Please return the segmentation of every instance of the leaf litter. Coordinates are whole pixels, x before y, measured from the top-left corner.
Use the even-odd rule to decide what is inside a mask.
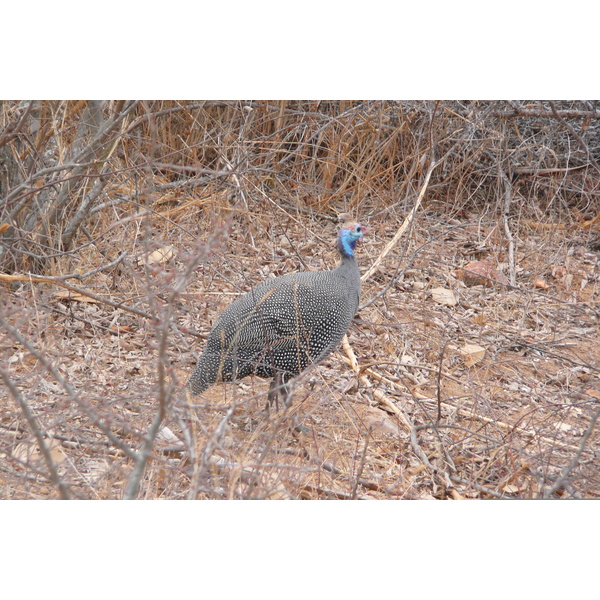
[[[299,382],[291,409],[263,415],[268,382],[254,379],[214,387],[187,405],[177,404],[166,421],[143,483],[145,498],[189,498],[191,488],[197,498],[540,498],[569,467],[579,451],[579,460],[552,497],[600,498],[600,435],[595,426],[581,448],[600,399],[597,295],[599,292],[598,252],[581,252],[576,234],[565,245],[524,228],[520,233],[523,248],[543,242],[552,252],[518,254],[517,288],[507,288],[492,262],[476,268],[476,277],[466,278],[458,271],[461,246],[470,243],[467,222],[447,235],[429,241],[425,217],[405,245],[428,244],[380,301],[359,312],[348,335],[364,379],[357,380],[343,359],[342,348]],[[157,377],[156,332],[146,318],[46,286],[24,289],[9,298],[14,308],[11,318],[54,363],[98,420],[135,448],[156,412]],[[83,498],[120,498],[131,470],[131,463],[29,353],[13,343],[5,356],[17,383],[48,433],[48,443],[61,477]],[[248,232],[243,220],[232,223],[228,245],[201,267],[180,300],[174,317],[182,332],[195,329],[202,337],[209,331],[220,311],[239,294],[266,275],[258,275],[260,267],[278,273],[305,268],[292,258],[276,253],[269,236],[254,238],[257,252],[248,252]],[[12,497],[56,497],[56,489],[39,473],[44,468],[25,420],[4,388],[0,392],[0,425],[4,433],[0,451],[0,479]],[[337,259],[333,250],[306,235],[320,227],[317,221],[288,229],[286,236],[304,252],[308,269],[332,268]],[[202,339],[173,335],[167,353],[170,378],[185,383],[203,343]],[[182,269],[181,252],[165,253],[163,249],[184,245],[184,241],[161,245],[157,255],[148,254],[147,265],[166,269],[151,281],[159,303],[161,290],[169,290],[168,268]],[[147,294],[140,280],[120,278],[118,290],[98,275],[97,292],[134,305]],[[375,275],[363,285],[362,301],[364,304],[389,283],[404,254],[389,253]],[[370,236],[359,251],[359,263],[364,271],[387,243],[385,236]],[[236,406],[221,435],[215,435],[228,407]],[[214,449],[202,467],[202,454],[212,439]],[[269,223],[255,223],[254,228],[269,230]],[[335,234],[335,228],[327,226],[327,238]],[[486,281],[476,278],[481,267]]]

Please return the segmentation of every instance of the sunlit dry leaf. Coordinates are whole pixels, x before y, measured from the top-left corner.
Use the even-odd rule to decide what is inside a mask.
[[[397,435],[399,431],[399,424],[392,419],[388,414],[383,411],[378,409],[371,408],[365,418],[365,423],[369,429],[375,432],[386,433]]]
[[[56,445],[51,446],[50,451],[52,458],[57,465],[61,463],[66,460],[66,456],[61,446],[57,443]]]
[[[485,357],[485,349],[477,344],[465,344],[460,350],[460,352],[463,357],[464,362],[467,367],[470,367],[479,362]]]
[[[161,264],[165,263],[175,256],[177,252],[175,246],[168,245],[156,250],[152,252],[145,258],[143,257],[137,260],[137,264],[140,266],[146,263],[146,264],[150,265],[157,264]]]
[[[42,453],[37,445],[25,444],[23,443],[18,445],[12,453],[15,458],[24,462],[36,462],[42,460]],[[59,441],[54,439],[46,442],[51,456],[54,463],[58,465],[66,460],[66,455],[63,450]]]
[[[268,487],[268,492],[264,499],[271,500],[290,500],[291,496],[285,487],[281,482],[275,482],[274,487]]]
[[[536,278],[533,283],[534,287],[536,287],[542,289],[548,289],[549,287],[545,280],[541,278]]]
[[[506,484],[502,489],[503,492],[511,494],[516,493],[517,493],[521,490],[518,486],[511,484]]]
[[[21,361],[25,354],[24,352],[17,352],[15,353],[9,357],[8,362],[9,365],[13,364],[16,362]]]
[[[451,492],[453,499],[458,500],[466,500],[466,497],[461,495],[456,489],[452,489]]]
[[[473,322],[478,325],[482,326],[486,324],[488,320],[487,316],[484,314],[477,314],[472,317]]]
[[[166,442],[175,444],[179,444],[181,443],[179,439],[171,430],[171,429],[165,426],[161,428],[157,435],[157,439]]]
[[[449,306],[454,306],[457,304],[457,300],[452,290],[444,288],[435,288],[431,290],[432,297],[437,303]]]

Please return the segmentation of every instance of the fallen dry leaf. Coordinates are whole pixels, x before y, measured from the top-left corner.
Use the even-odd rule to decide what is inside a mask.
[[[269,500],[289,500],[293,498],[281,481],[276,481],[274,477],[269,478],[275,484],[271,486],[269,485],[264,486],[268,489],[267,494],[264,499]]]
[[[392,419],[388,414],[379,409],[375,409],[371,408],[365,418],[365,423],[370,430],[376,432],[398,435],[399,429],[399,424]]]
[[[127,333],[132,331],[132,328],[129,326],[121,326],[113,325],[109,327],[109,331],[113,332],[114,333]]]
[[[172,432],[170,428],[163,426],[157,434],[157,439],[166,442],[176,444],[181,444],[181,442],[177,436]]]
[[[463,357],[464,362],[467,367],[470,367],[479,362],[485,357],[485,348],[482,347],[476,344],[465,344],[460,350],[460,352]]]
[[[489,286],[495,282],[508,285],[509,281],[503,273],[496,269],[490,261],[475,261],[468,263],[465,267],[454,270],[454,275],[468,286],[482,285]]]
[[[450,306],[454,306],[457,304],[457,300],[452,290],[445,288],[433,288],[431,292],[433,300],[440,304]]]
[[[137,261],[137,265],[141,266],[144,264],[152,265],[165,263],[175,256],[177,252],[175,246],[168,245],[156,250],[152,252],[146,257],[139,258]]]
[[[593,398],[598,399],[600,400],[600,391],[593,388],[588,388],[590,389],[586,389],[585,392],[586,393]]]
[[[508,493],[517,493],[521,490],[518,486],[511,484],[507,484],[502,488],[503,492]]]
[[[24,462],[36,462],[42,460],[42,453],[37,445],[33,445],[21,443],[17,446],[13,452],[15,458]],[[54,439],[46,442],[48,448],[53,461],[57,465],[66,460],[66,455],[63,450],[59,441]]]
[[[26,353],[22,352],[17,352],[10,356],[8,360],[8,364],[10,365],[22,360]]]
[[[540,278],[536,279],[535,279],[533,283],[534,287],[536,287],[542,289],[547,289],[550,287],[549,286],[544,279]]]
[[[68,300],[76,302],[89,303],[98,303],[99,301],[93,298],[87,296],[78,292],[74,292],[69,290],[62,290],[54,293],[53,297],[60,299]]]
[[[553,270],[552,275],[555,279],[559,279],[564,278],[567,273],[566,269],[562,266],[555,266]]]

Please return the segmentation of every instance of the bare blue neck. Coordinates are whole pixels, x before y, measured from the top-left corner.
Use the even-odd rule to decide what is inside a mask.
[[[345,235],[343,231],[339,233],[337,245],[338,250],[343,257],[348,258],[354,258],[354,252],[357,242],[357,240],[346,234]]]

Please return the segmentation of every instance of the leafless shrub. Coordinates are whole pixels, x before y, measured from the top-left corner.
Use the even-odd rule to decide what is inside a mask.
[[[6,387],[0,391],[0,479],[5,497],[146,498],[249,498],[596,497],[600,492],[598,464],[598,259],[592,244],[600,223],[598,104],[587,102],[86,102],[3,102],[0,110],[0,374]],[[373,226],[358,260],[365,269],[362,307],[348,336],[358,365],[347,348],[298,380],[292,407],[264,419],[266,385],[256,379],[214,388],[199,398],[188,398],[181,387],[194,366],[193,343],[199,349],[217,314],[237,295],[266,277],[300,269],[331,268],[337,259],[331,245],[340,213],[349,213]],[[489,285],[466,285],[456,270],[480,259],[509,278],[491,277]],[[394,236],[421,196],[424,201],[402,236]]]

